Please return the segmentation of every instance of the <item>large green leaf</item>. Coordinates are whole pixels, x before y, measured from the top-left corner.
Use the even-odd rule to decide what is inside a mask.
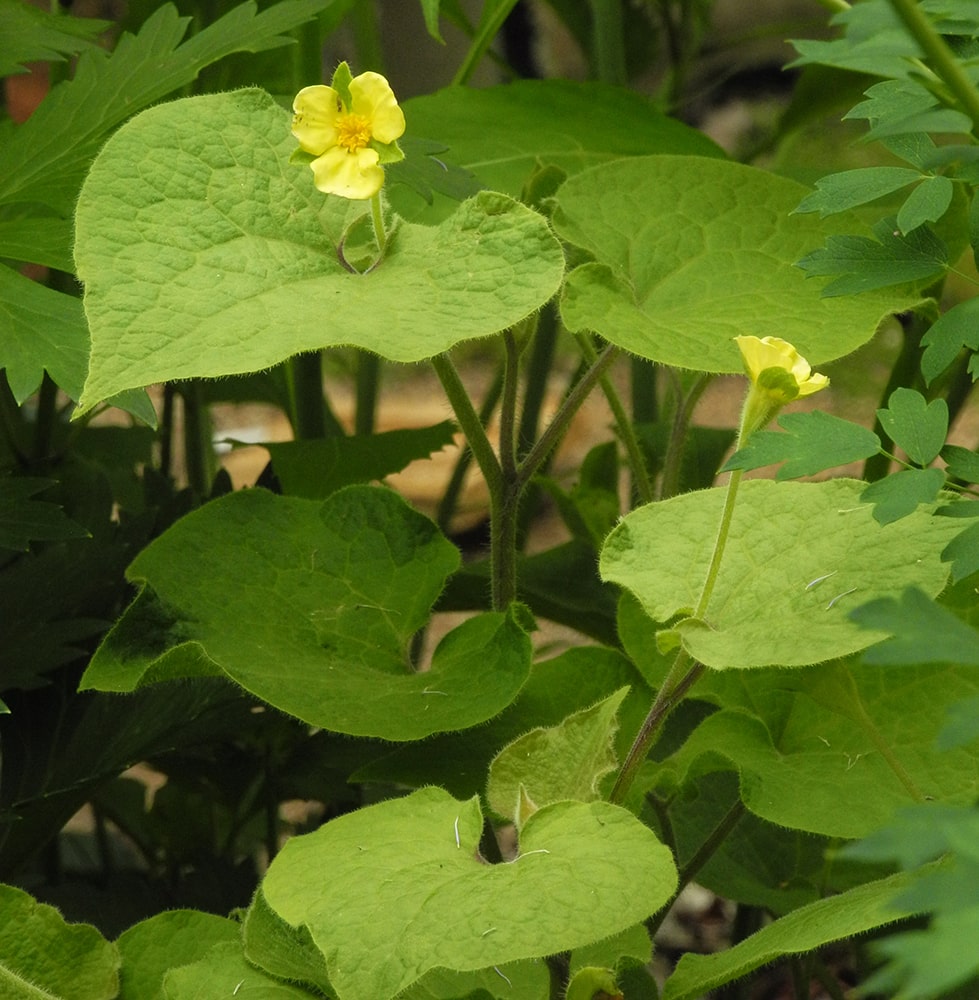
[[[399,496],[383,488],[349,487],[323,503],[251,490],[228,495],[185,517],[140,553],[127,572],[130,579],[143,585],[141,593],[98,650],[83,679],[82,687],[125,692],[167,678],[223,673],[255,695],[304,721],[337,732],[407,741],[484,722],[514,700],[530,669],[530,641],[514,614],[488,613],[469,619],[446,636],[435,651],[430,671],[418,672],[409,657],[413,636],[425,623],[446,578],[459,564],[459,554],[430,521],[412,510]]]
[[[25,892],[4,884],[0,889],[0,995],[11,1000],[112,1000],[117,996],[119,959],[115,946],[105,940],[95,928],[86,924],[67,924],[55,908],[38,902]]]
[[[57,60],[97,46],[98,35],[111,26],[111,22],[70,16],[61,12],[53,13],[16,0],[0,0],[0,17],[3,21],[4,31],[0,41],[0,78],[27,71],[24,64],[39,60]]]
[[[559,189],[553,221],[558,234],[595,258],[571,272],[562,297],[562,317],[572,330],[589,329],[633,353],[652,360],[699,371],[741,372],[743,363],[733,339],[736,335],[775,336],[790,340],[813,365],[841,357],[870,339],[884,315],[912,307],[921,297],[907,287],[836,299],[822,297],[820,282],[808,281],[794,263],[833,233],[860,227],[852,217],[843,214],[826,220],[791,214],[808,189],[759,169],[719,159],[666,155],[618,160],[573,176]]]
[[[80,404],[83,410],[122,389],[174,378],[226,375],[263,369],[299,352],[335,345],[354,345],[401,362],[431,357],[462,340],[493,334],[527,316],[555,294],[563,274],[563,254],[543,217],[504,195],[482,191],[436,228],[404,223],[392,235],[384,258],[366,273],[353,273],[343,261],[365,237],[355,223],[367,206],[318,193],[309,170],[288,160],[296,146],[286,113],[262,90],[247,90],[166,103],[136,117],[109,140],[87,178],[76,215],[76,264],[86,286],[85,307],[92,334],[91,366]]]
[[[933,597],[943,589],[949,572],[939,553],[958,529],[949,526],[953,519],[934,517],[926,507],[884,527],[874,521],[871,507],[859,501],[864,484],[849,480],[803,483],[756,480],[742,482],[724,556],[704,622],[687,616],[672,627],[694,659],[714,668],[745,668],[769,665],[800,666],[850,654],[885,637],[881,633],[863,629],[848,619],[849,610],[874,598],[899,595],[905,587],[915,585]],[[648,505],[628,514],[606,540],[600,563],[601,576],[634,592],[652,619],[662,622],[692,614],[703,590],[726,490],[715,488]]]
[[[177,967],[168,972],[164,980],[162,1000],[213,1000],[218,997],[260,997],[264,1000],[313,1000],[321,995],[273,978],[246,962],[238,942],[227,942],[214,945],[203,958],[195,962]]]
[[[650,100],[636,92],[595,82],[581,83],[562,80],[525,80],[488,88],[453,87],[403,102],[410,133],[441,141],[447,146],[446,160],[475,174],[488,187],[517,197],[538,164],[553,165],[569,175],[622,156],[673,153],[723,157],[723,151],[704,135],[657,111]],[[400,186],[391,190],[396,206],[411,218],[424,211],[425,217],[444,215],[447,205],[436,203],[434,213]]]
[[[622,931],[645,919],[669,899],[677,882],[671,854],[630,812],[604,802],[561,802],[539,809],[522,827],[519,857],[509,863],[488,866],[477,854],[484,821],[476,798],[459,802],[439,788],[427,788],[336,819],[314,833],[290,840],[271,865],[261,888],[268,905],[293,927],[305,926],[324,955],[333,987],[342,1000],[389,1000],[435,967],[464,971],[481,969],[578,947]],[[329,871],[329,878],[311,880],[310,872]]]
[[[661,1000],[695,1000],[714,988],[743,976],[786,955],[805,954],[831,942],[846,939],[889,924],[915,911],[894,905],[902,891],[912,884],[914,878],[903,873],[867,884],[798,909],[750,936],[732,948],[710,955],[685,954],[665,985]]]

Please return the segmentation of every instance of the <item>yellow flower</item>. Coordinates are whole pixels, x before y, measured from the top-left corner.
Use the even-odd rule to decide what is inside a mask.
[[[752,433],[768,424],[786,404],[799,397],[810,395],[827,387],[830,381],[826,376],[812,373],[810,365],[791,344],[777,337],[738,336],[734,338],[741,353],[745,368],[751,382],[744,404],[738,446],[743,447]]]
[[[347,63],[341,63],[333,77],[332,86],[319,85],[303,88],[295,98],[292,131],[299,142],[301,150],[313,157],[309,164],[313,172],[315,186],[321,191],[354,200],[370,199],[379,192],[384,182],[383,163],[398,161],[404,157],[396,141],[405,131],[404,115],[387,80],[378,73],[366,72],[352,78]]]
[[[738,336],[734,338],[741,352],[747,373],[753,382],[765,389],[778,401],[784,404],[797,397],[808,396],[827,387],[830,381],[826,376],[812,373],[808,363],[791,344],[777,337]],[[765,377],[765,372],[772,372]]]

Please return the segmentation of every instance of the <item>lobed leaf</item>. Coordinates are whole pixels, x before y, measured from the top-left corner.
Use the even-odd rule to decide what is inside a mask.
[[[925,349],[921,359],[921,372],[929,384],[951,365],[964,345],[972,351],[979,351],[979,297],[973,297],[955,305],[942,314],[923,336],[921,342]]]
[[[945,483],[944,473],[937,468],[901,470],[866,486],[860,497],[862,502],[873,505],[873,516],[883,527],[915,513],[922,504],[935,504]]]
[[[806,196],[795,209],[796,213],[818,212],[822,217],[865,204],[922,179],[922,172],[908,168],[884,166],[855,169],[828,175],[816,181],[816,191]]]
[[[784,432],[760,431],[752,434],[746,445],[732,456],[719,471],[724,472],[740,469],[747,471],[778,463],[786,463],[777,471],[777,481],[810,475],[869,457],[880,450],[880,441],[877,435],[862,426],[821,411],[785,414],[776,421]]]
[[[937,398],[928,403],[921,394],[907,387],[899,387],[889,396],[887,408],[878,410],[877,415],[884,430],[898,446],[904,450],[913,463],[926,467],[936,458],[944,445],[948,429],[948,406],[944,399]]]

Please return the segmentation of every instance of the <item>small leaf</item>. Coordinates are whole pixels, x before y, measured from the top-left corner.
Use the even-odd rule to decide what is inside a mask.
[[[957,583],[979,570],[979,524],[974,524],[956,535],[950,540],[941,553],[942,559],[952,564],[952,576],[953,582]]]
[[[446,44],[440,32],[439,23],[439,17],[441,0],[421,0],[421,4],[426,28],[430,36],[441,44]]]
[[[901,470],[867,486],[860,495],[860,501],[873,505],[873,515],[876,521],[883,526],[896,522],[914,513],[921,504],[931,504],[938,498],[945,481],[944,473],[937,468]]]
[[[26,63],[33,61],[54,61],[98,46],[98,36],[112,26],[112,22],[85,17],[75,17],[63,12],[51,12],[14,0],[0,0],[0,19],[5,27],[0,42],[0,78],[26,72]]]
[[[523,735],[500,751],[491,765],[487,787],[487,802],[496,815],[513,820],[515,807],[522,793],[528,796],[537,808],[562,800],[592,801],[600,796],[599,780],[614,769],[617,763],[614,747],[614,738],[617,728],[616,714],[629,690],[623,688],[596,705],[571,715],[556,727],[535,729]]]
[[[847,891],[802,907],[768,925],[731,948],[711,955],[683,954],[675,971],[666,982],[661,1000],[694,1000],[715,988],[744,976],[762,966],[788,955],[799,955],[814,951],[831,942],[842,940],[885,926],[915,912],[896,905],[900,894],[920,876],[901,873]]]
[[[897,597],[878,598],[850,612],[850,618],[862,627],[890,633],[890,637],[866,650],[863,655],[864,662],[885,665],[943,663],[959,663],[979,666],[979,633],[916,588],[910,587]]]
[[[194,963],[172,968],[165,977],[161,1000],[210,1000],[217,997],[237,998],[260,997],[264,1000],[314,1000],[315,995],[306,990],[272,978],[248,963],[243,956],[240,942],[229,942],[215,945],[209,950],[204,958]]]
[[[929,384],[950,366],[964,345],[973,351],[979,351],[979,295],[955,305],[944,313],[930,328],[922,338],[921,343],[925,349],[921,361],[922,373]],[[979,204],[979,199],[974,203]]]
[[[676,886],[676,873],[669,850],[628,811],[605,802],[563,802],[544,807],[530,817],[521,832],[519,857],[509,863],[488,866],[477,854],[484,823],[477,798],[461,802],[432,786],[337,818],[311,834],[290,839],[272,863],[261,887],[268,905],[293,927],[305,926],[325,957],[331,983],[341,1000],[389,1000],[433,969],[476,970],[575,948],[629,929],[665,904]],[[310,872],[329,872],[329,878],[310,880]],[[543,911],[539,901],[551,901]]]
[[[951,203],[954,191],[953,182],[947,177],[940,175],[928,178],[916,186],[898,212],[896,221],[899,230],[904,236],[927,222],[937,222],[945,213]]]
[[[819,212],[822,217],[867,203],[922,179],[922,172],[901,167],[870,167],[845,171],[826,176],[816,182],[816,191],[805,197],[795,209],[795,213]]]
[[[946,473],[948,477],[961,480],[967,483],[979,483],[979,454],[969,449],[955,445],[945,445],[940,452],[942,458],[947,464]]]
[[[944,399],[937,398],[928,403],[920,393],[904,386],[895,390],[888,399],[888,408],[877,410],[877,415],[884,430],[898,446],[904,450],[911,461],[918,465],[927,466],[937,457],[944,444],[948,429],[948,407]]]
[[[935,278],[948,269],[948,251],[944,242],[928,229],[921,226],[906,236],[900,236],[895,219],[886,219],[873,226],[875,239],[859,236],[830,236],[824,247],[811,252],[797,262],[797,266],[812,276],[841,275],[822,290],[823,295],[829,297],[851,295],[910,282],[921,282]]]
[[[968,116],[960,111],[941,107],[937,98],[914,79],[885,80],[869,88],[866,92],[867,100],[858,104],[844,116],[844,120],[866,119],[871,123],[865,140],[877,140],[920,133],[969,133],[972,126]]]
[[[761,431],[751,435],[746,446],[738,451],[728,460],[720,471],[724,472],[736,469],[750,470],[782,462],[786,463],[777,473],[777,480],[782,480],[809,475],[866,458],[878,452],[881,442],[876,435],[864,427],[821,411],[785,414],[777,420],[785,432]]]

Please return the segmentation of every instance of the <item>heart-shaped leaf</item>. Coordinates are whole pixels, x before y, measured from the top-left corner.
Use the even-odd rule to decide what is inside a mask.
[[[228,495],[183,518],[145,549],[129,567],[128,576],[144,588],[98,650],[83,679],[83,687],[123,692],[173,677],[224,674],[266,702],[305,721],[332,731],[402,741],[475,725],[494,716],[514,699],[530,670],[530,640],[514,613],[487,613],[471,618],[449,633],[436,649],[430,671],[417,672],[409,657],[413,635],[424,625],[448,575],[459,566],[459,552],[436,528],[389,489],[352,486],[320,502],[250,490]]]
[[[670,851],[628,811],[604,802],[559,802],[538,810],[522,827],[519,857],[509,863],[488,866],[477,853],[484,822],[477,798],[458,802],[442,789],[431,787],[335,819],[314,833],[291,839],[270,866],[261,890],[269,906],[291,926],[305,926],[325,957],[331,982],[341,1000],[389,1000],[434,968],[470,971],[567,950],[611,936],[642,921],[669,900],[677,881]]]
[[[433,356],[466,339],[494,334],[526,317],[555,294],[564,272],[563,252],[543,217],[505,195],[482,191],[436,228],[406,223],[394,228],[385,254],[368,273],[354,273],[344,263],[370,230],[365,205],[327,196],[314,189],[311,171],[288,160],[295,145],[287,114],[262,90],[243,91],[190,98],[154,107],[131,120],[109,140],[91,169],[77,207],[75,260],[86,289],[85,309],[92,335],[91,365],[80,403],[82,411],[121,390],[176,378],[217,376],[262,370],[299,352],[337,345],[355,345],[396,361],[416,361]]]

